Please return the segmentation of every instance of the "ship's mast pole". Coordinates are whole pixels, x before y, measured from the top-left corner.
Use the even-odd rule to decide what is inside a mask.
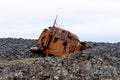
[[[56,22],[58,15],[56,15],[55,22],[54,20],[53,27],[55,27]]]
[[[48,48],[52,38],[52,36],[55,26],[58,15],[57,15],[53,24],[53,26],[50,31],[47,42],[46,46],[47,44],[46,48]]]

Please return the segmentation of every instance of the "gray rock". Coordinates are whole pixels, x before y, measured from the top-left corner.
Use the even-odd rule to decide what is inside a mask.
[[[106,43],[102,42],[100,43],[92,42],[88,42],[92,47],[92,49],[85,50],[78,53],[74,54],[71,53],[68,57],[52,57],[46,56],[48,57],[43,57],[39,55],[32,54],[29,50],[31,46],[36,46],[36,41],[38,40],[19,39],[11,38],[1,38],[0,41],[0,60],[2,60],[4,59],[9,61],[16,60],[23,58],[31,58],[36,59],[30,64],[21,63],[5,65],[0,65],[0,80],[119,80],[120,78],[120,42],[116,43]],[[35,57],[39,57],[39,59],[37,58]]]

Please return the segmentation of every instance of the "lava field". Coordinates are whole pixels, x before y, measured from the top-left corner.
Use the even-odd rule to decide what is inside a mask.
[[[87,42],[92,48],[93,49],[84,50],[78,53],[74,54],[70,53],[71,54],[67,57],[62,57],[48,56],[44,57],[38,54],[34,54],[29,51],[31,46],[36,46],[37,40],[30,39],[26,39],[18,38],[20,39],[12,38],[0,38],[0,80],[120,80],[120,42],[116,43],[94,42]]]

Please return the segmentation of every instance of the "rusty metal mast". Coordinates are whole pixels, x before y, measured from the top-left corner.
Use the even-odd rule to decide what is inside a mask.
[[[47,49],[49,45],[52,37],[53,31],[53,30],[55,27],[56,22],[58,15],[57,15],[53,24],[51,31],[49,35],[48,42],[46,47]]]
[[[56,15],[55,22],[54,20],[53,27],[55,27],[56,22],[58,15]]]

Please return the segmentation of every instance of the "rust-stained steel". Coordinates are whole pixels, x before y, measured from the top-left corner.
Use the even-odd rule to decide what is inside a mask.
[[[71,53],[76,53],[86,49],[91,48],[89,45],[83,42],[80,42],[80,41],[76,35],[66,30],[62,29],[58,27],[55,27],[56,19],[58,18],[56,18],[54,23],[53,26],[49,27],[48,29],[44,29],[39,38],[37,44],[39,45],[36,47],[32,47],[31,50],[32,52],[36,52],[40,53],[41,52],[47,55],[51,54],[49,55],[60,56],[68,56],[70,52]]]

